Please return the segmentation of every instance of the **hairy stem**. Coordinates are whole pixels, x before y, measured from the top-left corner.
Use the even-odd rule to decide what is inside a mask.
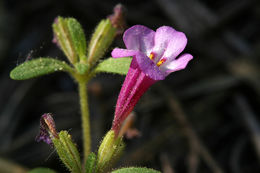
[[[81,111],[82,121],[83,139],[84,158],[84,163],[89,154],[91,150],[91,139],[90,128],[89,115],[88,104],[87,87],[87,81],[79,81],[78,86],[79,84],[79,91],[80,103]]]

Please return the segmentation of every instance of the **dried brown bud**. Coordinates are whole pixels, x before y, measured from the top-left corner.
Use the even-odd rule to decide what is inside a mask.
[[[52,114],[48,113],[44,113],[46,114],[43,114],[40,120],[40,131],[38,135],[36,136],[36,140],[37,142],[42,141],[50,145],[52,145],[52,141],[51,138],[56,137],[54,138],[59,138],[56,129],[54,120]]]
[[[115,6],[113,12],[115,12],[111,15],[107,17],[109,18],[111,22],[113,27],[115,27],[117,30],[117,35],[119,35],[123,33],[126,27],[125,16],[126,9],[125,8],[122,4],[119,4]]]
[[[135,121],[136,117],[135,113],[133,112],[132,111],[129,115],[124,121],[118,135],[120,137],[126,135],[127,139],[128,137],[131,138],[136,137],[141,135],[137,129],[132,128],[133,125]]]

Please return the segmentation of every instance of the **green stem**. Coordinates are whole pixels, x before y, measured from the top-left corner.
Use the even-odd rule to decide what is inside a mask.
[[[78,82],[79,88],[80,105],[81,109],[82,122],[83,136],[83,140],[84,158],[84,162],[82,163],[85,163],[85,161],[89,154],[91,150],[91,140],[90,127],[89,114],[88,105],[87,88],[87,81],[83,80]]]

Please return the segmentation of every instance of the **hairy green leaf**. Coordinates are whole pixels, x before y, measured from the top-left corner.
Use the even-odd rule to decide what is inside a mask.
[[[56,172],[48,168],[44,168],[40,167],[39,168],[35,168],[29,171],[28,173],[54,173]]]
[[[67,64],[63,61],[58,60],[50,58],[39,58],[33,60],[27,61],[19,65],[11,71],[10,76],[12,79],[17,80],[24,80],[37,77],[40,76],[56,72],[57,71],[63,71],[72,72],[72,68]]]
[[[93,153],[90,153],[86,161],[85,168],[85,173],[94,173],[96,168],[96,157],[95,153],[91,152]]]
[[[123,168],[116,170],[112,171],[112,173],[159,173],[161,172],[151,169],[147,168],[135,167],[131,167],[127,168]]]
[[[130,64],[132,60],[132,58],[108,58],[99,64],[96,69],[96,72],[103,72],[110,73],[114,73],[122,75],[126,75],[128,71]]]

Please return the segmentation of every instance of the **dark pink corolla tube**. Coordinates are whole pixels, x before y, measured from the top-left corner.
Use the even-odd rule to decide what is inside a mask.
[[[124,32],[123,39],[127,49],[123,49],[115,48],[111,53],[113,58],[116,58],[132,56],[133,58],[128,72],[122,87],[117,101],[114,119],[112,126],[112,130],[114,130],[116,135],[118,134],[123,122],[133,109],[140,98],[148,88],[158,80],[162,80],[172,72],[184,69],[193,57],[191,54],[184,54],[178,57],[178,56],[184,49],[187,43],[187,39],[184,33],[176,31],[176,30],[168,26],[163,26],[157,29],[156,32],[142,25],[135,25]]]

